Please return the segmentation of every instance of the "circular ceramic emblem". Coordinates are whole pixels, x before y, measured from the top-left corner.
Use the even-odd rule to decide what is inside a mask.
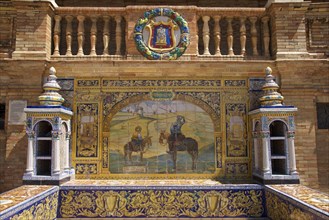
[[[181,15],[171,9],[167,8],[157,8],[152,10],[145,12],[143,17],[140,18],[135,26],[134,33],[134,38],[138,51],[145,57],[151,60],[174,60],[181,56],[185,51],[189,43],[189,31],[188,24]]]

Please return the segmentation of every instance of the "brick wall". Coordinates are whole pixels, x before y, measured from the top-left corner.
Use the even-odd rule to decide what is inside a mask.
[[[20,3],[16,2],[14,7],[17,12],[16,22],[17,27],[15,59],[22,59],[19,61],[0,58],[0,100],[8,105],[9,100],[27,100],[30,106],[38,103],[37,98],[41,93],[42,80],[49,67],[54,65],[57,70],[59,77],[128,77],[132,78],[145,77],[157,77],[161,78],[180,77],[191,78],[196,76],[225,78],[234,77],[263,77],[265,67],[270,66],[273,70],[273,74],[277,76],[282,87],[281,91],[285,98],[285,103],[289,105],[295,105],[299,110],[296,117],[296,152],[297,166],[301,179],[301,183],[315,188],[328,189],[328,175],[323,175],[324,173],[328,174],[328,131],[321,131],[316,129],[316,104],[318,96],[328,96],[329,86],[328,72],[329,66],[328,60],[320,60],[313,56],[307,54],[305,27],[303,16],[305,15],[308,3],[290,4],[274,4],[267,10],[271,16],[272,48],[276,58],[289,58],[289,61],[281,60],[223,61],[204,61],[200,60],[171,62],[167,61],[161,62],[161,69],[158,62],[146,61],[112,61],[97,59],[64,60],[60,61],[53,60],[49,61],[50,57],[51,32],[50,28],[52,9],[48,4],[39,2],[29,3]],[[27,140],[23,126],[7,125],[5,131],[0,133],[0,177],[2,181],[0,187],[1,191],[13,188],[21,184],[21,180],[25,169]],[[132,54],[137,54],[130,31],[128,34],[127,50]],[[1,18],[13,16],[16,12],[3,13],[8,10],[0,10]],[[196,41],[192,43],[186,53],[193,53],[196,49]],[[193,14],[187,11],[184,16],[189,22],[193,22]],[[8,24],[0,23],[4,29],[0,34],[6,36]],[[127,24],[129,30],[136,24],[131,22]],[[277,52],[282,52],[283,56],[279,57]],[[130,15],[134,21],[136,15]],[[190,27],[197,28],[192,23]]]

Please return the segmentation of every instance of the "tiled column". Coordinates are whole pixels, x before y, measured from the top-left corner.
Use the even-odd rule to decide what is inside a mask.
[[[221,16],[214,16],[215,25],[214,27],[214,31],[215,47],[215,55],[220,56],[221,54],[220,48],[221,34],[220,24],[219,23],[221,19]]]
[[[121,43],[122,39],[121,34],[122,33],[121,26],[122,17],[120,16],[115,16],[116,26],[116,55],[121,55]]]
[[[104,21],[103,38],[103,42],[104,48],[103,55],[108,55],[109,53],[109,47],[108,49],[110,39],[109,28],[109,23],[110,17],[108,16],[103,16]]]
[[[92,25],[91,30],[91,34],[90,38],[91,42],[91,50],[90,54],[91,56],[95,56],[96,54],[96,40],[97,28],[96,24],[97,20],[97,17],[91,17]]]
[[[209,26],[208,21],[209,23],[210,17],[208,16],[204,16],[202,17],[203,23],[203,37],[204,47],[204,51],[203,55],[210,55],[209,48],[209,39],[210,41],[209,32]]]
[[[251,39],[253,54],[254,56],[258,56],[257,41],[257,31],[256,27],[257,17],[249,17],[249,19],[251,23]]]
[[[240,38],[241,50],[240,55],[245,55],[246,49],[246,29],[245,22],[246,18],[244,17],[240,17]]]
[[[78,51],[77,55],[79,56],[83,56],[84,54],[83,50],[84,34],[84,24],[85,16],[83,16],[79,15],[78,17],[77,15],[78,22],[79,20],[78,27]]]
[[[228,23],[227,31],[227,35],[228,51],[228,55],[233,56],[234,56],[233,47],[233,33],[232,22],[233,18],[232,17],[228,17],[226,18]]]
[[[52,156],[53,162],[52,160],[53,168],[53,173],[54,175],[58,175],[60,172],[60,142],[59,131],[52,131],[52,135],[53,149],[54,147],[53,151],[54,155]]]
[[[72,56],[71,46],[72,44],[72,23],[73,17],[68,15],[68,16],[65,17],[67,22],[66,33],[66,44],[67,48],[66,51],[66,56]]]
[[[269,148],[270,146],[269,141],[270,133],[268,132],[261,132],[262,143],[263,149],[263,169],[262,167],[263,174],[269,174],[270,172],[270,166],[269,162],[270,162]]]
[[[292,175],[297,174],[296,161],[295,152],[294,139],[295,133],[291,131],[289,131],[287,137],[288,135],[288,144],[289,162],[289,174]]]
[[[34,143],[34,132],[32,131],[27,133],[28,139],[27,159],[26,169],[25,174],[29,175],[33,175],[34,173],[34,149],[33,151]]]
[[[69,171],[70,169],[69,161],[70,161],[69,149],[70,143],[70,133],[66,132],[65,143],[64,149],[65,153],[64,169],[65,171]]]
[[[254,158],[255,170],[258,171],[259,169],[259,151],[258,138],[259,140],[258,134],[257,132],[253,132],[253,142],[254,154]]]
[[[54,51],[53,55],[55,56],[59,56],[60,55],[59,51],[60,35],[61,30],[60,26],[61,16],[59,15],[55,15],[54,20],[55,20],[54,31],[54,35],[53,39],[54,43]]]

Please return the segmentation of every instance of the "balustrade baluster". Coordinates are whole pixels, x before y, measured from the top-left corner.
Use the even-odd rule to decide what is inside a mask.
[[[61,31],[60,24],[61,19],[62,19],[60,15],[55,15],[54,20],[55,20],[54,33],[53,42],[54,40],[54,51],[53,55],[55,56],[59,56],[60,55],[59,51],[60,35]]]
[[[240,20],[240,38],[241,50],[240,55],[243,55],[244,56],[246,52],[246,29],[245,22],[246,18],[245,17],[241,17]]]
[[[202,17],[203,21],[203,37],[204,47],[204,51],[203,55],[210,55],[209,48],[209,39],[210,41],[209,32],[209,26],[208,21],[209,23],[210,17],[208,16],[204,16]]]
[[[77,15],[78,22],[79,20],[78,25],[78,54],[76,55],[80,56],[83,56],[84,54],[83,48],[84,38],[84,23],[85,17],[80,15],[78,17]]]
[[[67,47],[66,52],[66,56],[72,56],[71,46],[72,44],[72,23],[73,17],[69,15],[65,17],[66,21],[67,21],[66,34],[66,45]]]
[[[96,54],[96,40],[97,28],[96,24],[97,20],[97,17],[91,17],[92,24],[91,29],[91,38],[90,36],[91,44],[91,50],[90,54],[91,56],[95,56]]]
[[[220,46],[221,34],[220,24],[219,23],[221,19],[221,16],[214,16],[215,25],[214,27],[214,31],[215,47],[215,55],[220,56],[221,56]]]
[[[108,16],[103,16],[104,21],[103,38],[103,42],[104,48],[103,55],[108,55],[109,53],[109,47],[108,49],[110,39],[109,28],[109,23],[110,17]]]
[[[264,50],[264,56],[268,56],[270,55],[269,52],[269,46],[270,38],[268,22],[269,21],[269,17],[266,16],[261,19],[263,26],[263,34]]]
[[[196,15],[196,31],[197,29],[195,37],[196,38],[195,42],[196,40],[196,55],[199,55],[199,31],[200,31],[198,27],[198,22],[200,18],[200,16],[198,15]]]
[[[120,16],[115,16],[116,26],[116,55],[121,55],[121,39],[122,41],[121,36],[121,25],[122,17]]]
[[[249,19],[251,23],[251,38],[253,54],[254,56],[258,56],[257,41],[257,34],[256,23],[258,18],[256,17],[250,17]]]
[[[232,22],[233,18],[232,17],[228,17],[226,18],[228,23],[227,31],[227,35],[228,51],[228,55],[230,56],[234,56],[233,47],[233,33]]]

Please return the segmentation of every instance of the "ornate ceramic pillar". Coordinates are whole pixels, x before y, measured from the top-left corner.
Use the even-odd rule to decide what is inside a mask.
[[[253,132],[253,144],[254,154],[254,158],[255,170],[258,171],[259,169],[259,155],[260,157],[259,153],[258,138],[259,140],[258,133],[259,132]]]
[[[220,46],[221,34],[220,23],[219,23],[221,19],[221,16],[214,16],[215,25],[214,27],[214,31],[215,47],[215,55],[219,56],[221,55]]]
[[[240,17],[240,37],[241,51],[240,55],[245,55],[246,49],[246,29],[245,22],[246,18],[244,17]]]
[[[69,154],[70,140],[70,136],[71,134],[67,131],[66,133],[64,151],[65,151],[64,170],[68,172],[70,169],[70,163],[69,165],[70,158]]]
[[[232,22],[233,18],[232,17],[228,17],[226,18],[228,23],[227,31],[227,35],[228,51],[228,55],[233,56],[234,56],[233,47],[233,33]]]
[[[27,158],[27,163],[26,168],[25,175],[33,175],[34,173],[34,149],[33,151],[34,145],[34,140],[35,136],[34,131],[29,131],[28,133],[27,131],[28,141]]]
[[[96,54],[96,40],[97,28],[96,24],[97,20],[97,17],[91,17],[92,24],[91,31],[91,38],[90,36],[91,44],[91,50],[90,54],[91,56],[95,56]]]
[[[116,26],[116,55],[121,55],[121,43],[122,39],[121,34],[122,33],[121,26],[122,16],[115,16]]]
[[[52,131],[52,135],[53,149],[54,156],[53,157],[53,174],[56,175],[60,173],[60,140],[60,136],[59,138],[60,132],[58,131]]]
[[[263,26],[263,34],[264,50],[264,55],[266,56],[270,56],[269,51],[270,36],[269,31],[269,26],[268,21],[269,23],[269,17],[266,16],[261,19]]]
[[[202,16],[203,24],[203,39],[204,47],[204,51],[203,55],[210,55],[209,48],[209,39],[210,41],[209,32],[209,26],[208,21],[209,23],[210,17],[208,16]]]
[[[295,151],[294,140],[295,132],[293,131],[291,131],[287,133],[288,143],[289,163],[289,174],[291,175],[295,175],[299,173],[297,173],[296,162]]]
[[[263,149],[263,165],[262,170],[264,174],[270,174],[270,165],[269,146],[270,148],[269,141],[270,133],[266,131],[267,132],[262,131],[261,133],[261,137]]]
[[[109,25],[110,17],[108,16],[103,16],[104,21],[103,38],[103,42],[104,48],[103,55],[108,55],[109,53],[109,47],[108,49],[110,38]]]
[[[257,34],[256,23],[258,18],[256,17],[250,17],[249,19],[251,23],[251,38],[253,54],[254,56],[258,56],[257,41]]]
[[[60,35],[61,31],[60,26],[61,16],[59,15],[55,15],[54,20],[55,20],[54,33],[53,42],[54,40],[54,51],[53,55],[55,56],[59,56],[60,55],[59,51]]]
[[[72,44],[72,23],[73,17],[69,15],[65,17],[66,21],[67,21],[66,34],[66,45],[67,47],[66,52],[66,56],[72,56],[71,46]]]
[[[84,23],[85,17],[80,15],[78,17],[77,15],[78,22],[79,20],[78,27],[78,51],[77,55],[79,56],[83,56],[84,54],[83,50],[84,34]]]

